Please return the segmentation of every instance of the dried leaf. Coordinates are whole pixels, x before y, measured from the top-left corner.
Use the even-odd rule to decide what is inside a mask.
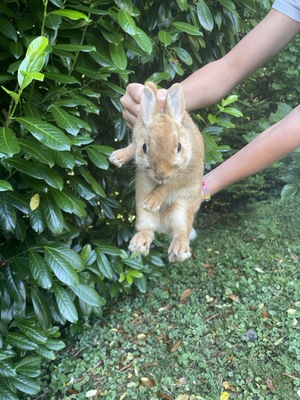
[[[269,314],[267,310],[263,310],[262,314],[262,318],[267,319],[269,318]]]
[[[182,294],[180,296],[180,302],[182,302],[188,297],[196,290],[194,289],[187,289],[185,290],[184,290]]]
[[[234,386],[230,385],[228,381],[224,381],[222,384],[222,386],[223,386],[225,390],[229,390],[233,392],[237,391],[236,390]]]
[[[163,392],[159,392],[158,391],[157,396],[159,399],[168,400],[172,400],[172,398],[166,394],[162,393]]]
[[[275,386],[272,380],[273,379],[267,378],[266,382],[267,386],[272,393],[276,392],[275,391]]]
[[[282,338],[278,339],[277,341],[275,341],[274,345],[277,346],[281,344],[283,342],[284,338]]]
[[[141,377],[140,382],[141,380],[142,385],[149,389],[155,386],[156,384],[154,380],[146,377]]]
[[[182,340],[178,340],[174,346],[172,347],[170,351],[172,352],[172,353],[177,351],[182,342]]]
[[[126,398],[127,392],[124,392],[121,396],[119,400],[124,400],[125,396]]]
[[[239,303],[240,303],[240,300],[238,296],[234,294],[230,294],[228,297],[233,301]]]

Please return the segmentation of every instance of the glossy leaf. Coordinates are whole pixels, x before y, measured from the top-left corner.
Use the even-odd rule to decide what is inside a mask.
[[[32,250],[30,250],[29,255],[29,264],[32,275],[40,287],[47,289],[51,288],[52,284],[52,276],[51,271],[47,263],[42,256],[38,253]]]
[[[104,304],[102,299],[96,291],[96,290],[91,287],[87,285],[81,284],[78,285],[70,287],[75,294],[83,301],[89,305],[95,307],[100,307]]]
[[[27,356],[21,359],[15,365],[16,371],[20,374],[27,377],[32,378],[37,378],[40,374],[41,363],[42,359],[40,356],[33,355],[31,356]]]
[[[109,260],[105,254],[100,250],[102,249],[97,248],[96,251],[97,260],[97,264],[99,269],[106,278],[112,280],[114,275],[114,271]]]
[[[43,212],[45,222],[50,231],[55,234],[61,234],[63,231],[65,227],[64,218],[61,210],[54,201],[51,197],[45,196],[44,196],[41,202],[41,204]]]
[[[31,298],[33,306],[35,313],[36,316],[40,326],[45,329],[47,329],[51,326],[52,318],[51,313],[47,299],[38,288],[32,286],[31,291]]]
[[[11,156],[15,154],[20,153],[19,152],[21,148],[17,138],[16,137],[14,131],[12,130],[13,129],[0,127],[0,152],[3,153],[7,154]]]
[[[134,39],[139,47],[148,54],[151,54],[153,49],[153,47],[151,41],[149,37],[144,31],[139,28],[137,28],[137,32],[134,36]]]
[[[103,170],[107,170],[109,167],[109,163],[108,159],[104,156],[102,151],[101,148],[98,147],[94,145],[93,145],[86,148],[89,158],[93,163],[95,165],[99,168]]]
[[[173,26],[180,31],[184,32],[190,35],[201,36],[203,36],[203,34],[198,28],[191,24],[184,22],[173,22],[172,25]]]
[[[48,264],[58,279],[62,282],[68,285],[73,286],[79,284],[79,277],[77,273],[64,254],[63,249],[58,249],[53,247],[45,246],[45,259]]]
[[[63,17],[68,18],[72,20],[78,20],[83,19],[86,21],[88,21],[88,17],[84,14],[78,11],[66,9],[63,9],[59,10],[52,11],[47,15],[57,15]]]
[[[58,128],[53,125],[31,117],[27,117],[25,118],[16,118],[16,120],[28,130],[36,139],[40,141],[46,146],[58,151],[69,150],[70,148],[70,141],[66,135]]]
[[[19,142],[21,146],[22,151],[28,156],[32,157],[36,159],[40,162],[48,165],[51,167],[53,167],[55,163],[54,159],[49,151],[49,149],[36,141],[36,140],[28,138],[24,139],[19,139]]]
[[[78,318],[78,314],[75,306],[72,300],[70,295],[67,290],[60,286],[56,285],[55,288],[55,296],[56,300],[59,310],[64,317],[70,322],[73,323],[77,322]]]
[[[18,374],[15,378],[11,378],[10,381],[16,388],[24,393],[31,395],[34,395],[38,393],[40,389],[40,387],[36,381],[36,379],[32,379]]]
[[[86,214],[85,205],[84,201],[83,201],[77,197],[70,191],[66,189],[61,190],[63,191],[55,190],[52,191],[53,197],[56,203],[63,211],[77,215],[80,217],[84,217],[88,214]]]
[[[135,35],[137,31],[135,21],[127,11],[123,9],[120,9],[118,13],[118,20],[119,24],[123,30],[131,36],[133,36]]]
[[[8,343],[12,346],[22,350],[35,350],[38,346],[37,344],[33,342],[24,335],[16,332],[8,332],[7,336],[6,337]]]
[[[110,43],[109,48],[110,55],[112,60],[116,67],[120,69],[121,70],[125,70],[127,66],[127,59],[125,51],[123,46],[122,45],[122,44],[117,45],[113,43]]]
[[[0,179],[0,192],[4,191],[8,191],[13,190],[13,189],[10,183],[4,180]]]
[[[214,20],[211,11],[208,6],[204,0],[198,0],[197,3],[197,15],[200,23],[203,27],[205,29],[208,31],[212,31],[212,30],[214,26]]]

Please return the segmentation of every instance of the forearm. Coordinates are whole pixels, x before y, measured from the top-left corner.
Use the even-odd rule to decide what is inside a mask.
[[[218,192],[229,185],[255,173],[267,167],[276,161],[280,159],[300,146],[300,105],[285,118],[262,133],[246,146],[230,158],[206,175],[204,179],[212,195]]]
[[[237,85],[243,81],[278,52],[299,32],[300,24],[277,11],[272,9],[262,21],[249,33],[227,54],[222,58],[208,64],[191,75],[181,83],[184,93],[186,108],[189,111],[199,109],[214,104],[224,97]]]

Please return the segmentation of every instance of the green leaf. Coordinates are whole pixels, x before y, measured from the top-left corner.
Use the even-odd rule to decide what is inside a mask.
[[[223,112],[227,114],[232,115],[236,117],[243,117],[243,116],[242,112],[238,109],[233,107],[226,107]]]
[[[34,231],[38,233],[38,234],[42,233],[45,229],[46,226],[45,223],[42,212],[40,208],[34,210],[30,210],[28,213],[30,225]]]
[[[6,387],[5,387],[0,384],[0,400],[19,400],[19,396],[17,396],[11,391]]]
[[[109,46],[109,50],[111,58],[116,67],[120,69],[121,70],[125,70],[127,66],[127,59],[126,54],[124,48],[122,44],[117,45],[112,43],[110,43]]]
[[[64,252],[64,248],[56,248],[48,246],[44,246],[45,254],[45,259],[48,264],[56,276],[59,280],[67,285],[74,286],[79,284],[79,277],[73,266],[66,258]]]
[[[36,316],[40,326],[44,329],[46,329],[50,328],[52,320],[52,318],[48,300],[37,287],[32,287],[31,290],[31,298],[33,306],[35,313]]]
[[[284,200],[289,198],[293,196],[297,193],[299,189],[299,185],[297,184],[287,184],[282,188],[281,195],[281,200]]]
[[[84,284],[78,284],[80,285],[72,286],[70,287],[75,294],[82,300],[89,305],[95,307],[99,307],[103,306],[103,301],[102,299],[96,291],[96,290],[89,286]]]
[[[0,149],[1,153],[3,153],[7,154],[11,156],[15,154],[19,153],[21,148],[17,138],[16,137],[14,131],[12,130],[13,129],[0,127]]]
[[[212,30],[214,26],[214,21],[213,16],[208,6],[204,0],[198,0],[197,3],[197,13],[198,19],[200,23],[203,27],[205,29],[208,31],[212,31]]]
[[[236,95],[232,95],[228,96],[228,97],[224,99],[223,98],[221,103],[223,107],[225,107],[232,103],[237,101],[238,100],[238,96]]]
[[[23,281],[19,279],[17,275],[12,273],[10,269],[11,268],[5,268],[4,275],[4,281],[5,279],[7,289],[10,295],[16,302],[21,304],[25,302],[26,300],[26,289]]]
[[[25,320],[18,322],[18,327],[21,332],[31,340],[38,344],[45,344],[47,341],[47,337],[40,328],[36,326],[32,326]]]
[[[41,142],[46,146],[59,151],[70,150],[71,145],[70,141],[66,135],[58,128],[50,124],[34,118],[30,117],[24,118],[16,118],[16,120],[28,130],[37,140]]]
[[[77,52],[81,51],[86,52],[91,52],[96,51],[96,48],[93,46],[88,45],[72,44],[54,44],[56,45],[52,48],[55,50],[59,50],[71,52]]]
[[[18,102],[20,99],[20,94],[13,91],[7,89],[3,86],[1,86],[4,91],[11,96],[12,99],[16,102]]]
[[[17,375],[17,377],[13,378],[10,379],[11,384],[13,385],[19,390],[25,393],[30,395],[34,395],[38,393],[40,391],[40,387],[37,383],[35,379],[33,379],[26,377],[22,375]]]
[[[135,36],[134,34],[134,39],[139,47],[148,54],[151,54],[153,50],[153,47],[151,41],[149,37],[144,31],[139,28],[137,28],[137,32]]]
[[[5,160],[5,163],[10,166],[25,174],[33,177],[37,179],[43,179],[41,175],[39,169],[38,171],[32,161],[27,160],[23,158],[16,158],[18,157],[10,159]]]
[[[55,288],[55,296],[58,307],[60,312],[66,319],[67,320],[72,323],[76,323],[78,319],[78,314],[75,306],[72,300],[70,295],[67,290],[60,286],[56,285]]]
[[[17,375],[16,371],[12,363],[8,361],[4,360],[0,360],[0,377],[8,378],[13,377]]]
[[[70,191],[66,189],[61,190],[63,191],[54,190],[52,191],[53,197],[57,205],[64,211],[69,213],[73,213],[78,216],[84,218],[87,214],[85,209],[86,205],[84,201],[83,201],[77,197]]]
[[[184,22],[173,22],[172,25],[177,29],[180,31],[187,33],[190,35],[201,36],[203,36],[203,33],[198,30],[200,29],[191,24]]]
[[[22,152],[23,150],[25,154],[30,156],[36,159],[42,163],[49,165],[49,167],[53,167],[55,163],[54,159],[50,153],[48,148],[42,145],[37,141],[33,139],[27,138],[25,139],[19,139],[19,142],[21,146]]]
[[[50,230],[54,234],[58,235],[62,233],[65,227],[64,218],[61,210],[50,196],[43,196],[41,203],[41,205],[43,212],[44,218],[47,226]]]
[[[5,191],[13,190],[13,189],[10,183],[4,180],[0,179],[0,192]]]
[[[33,278],[35,279],[39,286],[45,289],[50,289],[52,285],[52,275],[50,269],[48,265],[42,256],[38,253],[32,250],[30,250],[29,255],[29,265]]]
[[[0,225],[3,230],[13,233],[15,230],[17,222],[17,216],[13,206],[6,196],[2,193],[0,196]]]
[[[6,337],[7,342],[12,346],[22,350],[35,350],[38,346],[37,344],[33,342],[25,336],[22,334],[15,332],[8,332],[7,336]]]
[[[46,165],[41,163],[37,160],[33,160],[33,164],[35,165],[36,170],[38,170],[42,179],[46,181],[50,186],[56,189],[62,190],[63,188],[63,180],[58,172],[54,169],[53,169]]]
[[[137,32],[136,25],[134,20],[131,16],[126,10],[122,9],[118,11],[118,20],[119,24],[123,30],[131,36],[134,36]]]
[[[84,168],[80,168],[80,172],[86,181],[90,184],[92,188],[98,195],[102,197],[106,197],[106,194],[104,190],[99,184],[93,176]]]
[[[35,378],[39,377],[41,371],[40,371],[42,359],[42,357],[34,355],[30,355],[20,359],[15,365],[16,371],[20,374],[30,378]]]
[[[78,20],[83,19],[86,21],[90,20],[89,19],[86,15],[78,11],[70,10],[66,9],[63,9],[59,10],[52,11],[47,15],[59,15],[59,16],[68,18],[72,20]]]
[[[16,42],[18,38],[18,34],[16,29],[14,25],[7,19],[2,16],[0,16],[0,30],[1,34],[10,39]]]
[[[115,274],[113,269],[109,260],[104,253],[105,252],[102,252],[100,248],[96,248],[97,264],[99,269],[102,273],[107,279],[112,280]]]
[[[62,129],[64,129],[69,133],[73,135],[77,135],[77,134],[80,130],[82,124],[78,123],[81,121],[79,119],[70,114],[66,111],[60,107],[58,107],[55,105],[51,105],[49,108],[58,126]]]
[[[94,165],[103,170],[107,170],[109,167],[109,162],[105,156],[104,156],[102,151],[101,148],[96,145],[92,145],[88,147],[87,146],[86,150],[90,159]]]
[[[182,48],[177,47],[173,47],[174,50],[176,54],[181,60],[182,61],[187,65],[192,65],[193,61],[193,59],[189,53],[185,50]]]
[[[45,72],[45,78],[50,79],[56,82],[56,83],[69,84],[76,84],[80,85],[80,82],[73,76],[68,75],[56,72]]]
[[[158,33],[158,37],[161,43],[162,43],[166,46],[168,46],[172,43],[173,39],[171,35],[167,31],[163,30],[160,30]]]

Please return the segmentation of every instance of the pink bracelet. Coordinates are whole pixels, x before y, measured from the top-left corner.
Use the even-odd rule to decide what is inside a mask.
[[[204,196],[205,202],[209,202],[211,200],[211,196],[209,192],[208,188],[204,180],[202,183],[202,190],[204,194]]]

